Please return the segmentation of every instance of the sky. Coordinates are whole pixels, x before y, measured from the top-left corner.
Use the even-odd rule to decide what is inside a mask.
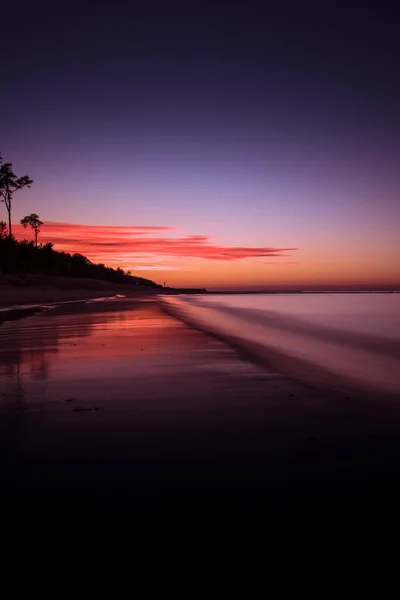
[[[56,249],[85,254],[88,258],[172,286],[215,289],[368,288],[400,287],[400,70],[399,16],[394,2],[332,2],[220,2],[73,2],[39,0],[27,3],[15,1],[2,9],[1,33],[3,56],[0,89],[0,152],[19,175],[28,174],[35,184],[14,196],[13,223],[34,211],[45,222],[38,240],[54,242]],[[29,237],[30,233],[16,226],[16,236]],[[0,218],[6,218],[5,208],[0,206]]]

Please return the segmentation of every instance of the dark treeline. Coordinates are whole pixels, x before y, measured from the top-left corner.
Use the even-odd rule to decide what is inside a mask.
[[[13,237],[8,237],[8,232],[4,227],[0,234],[0,273],[27,275],[32,274],[96,279],[121,284],[137,284],[159,288],[163,287],[150,280],[134,276],[120,268],[114,269],[103,264],[95,264],[81,254],[76,253],[72,254],[54,250],[52,243],[40,244],[36,246],[34,242],[26,240],[18,241]]]
[[[13,164],[9,162],[4,162],[0,153],[0,202],[4,203],[6,209],[8,224],[4,221],[0,220],[0,273],[26,275],[30,274],[52,276],[87,278],[122,284],[138,284],[158,288],[163,287],[150,280],[134,276],[120,268],[114,269],[103,264],[94,264],[86,257],[77,253],[72,254],[54,250],[52,243],[38,244],[38,236],[43,223],[35,212],[26,216],[20,221],[24,228],[30,227],[34,235],[34,242],[26,240],[17,241],[12,233],[12,211],[14,195],[24,188],[29,187],[33,184],[33,180],[27,175],[19,177],[14,172]]]
[[[61,276],[86,278],[102,280],[114,283],[135,284],[160,288],[162,287],[152,281],[126,273],[120,268],[114,269],[101,264],[95,264],[83,255],[76,253],[72,254],[54,250],[52,243],[38,244],[38,235],[43,224],[36,212],[28,215],[21,220],[22,227],[30,227],[34,234],[35,241],[24,240],[20,241],[16,240],[12,233],[12,210],[14,194],[33,184],[33,180],[27,175],[19,177],[15,174],[12,163],[4,162],[0,153],[0,201],[5,204],[8,222],[0,221],[0,273],[25,275],[30,274],[37,274],[51,276]]]

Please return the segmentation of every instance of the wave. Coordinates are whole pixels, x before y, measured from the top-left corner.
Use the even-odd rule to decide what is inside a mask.
[[[398,340],[361,331],[351,331],[319,323],[313,323],[302,318],[277,311],[252,308],[228,306],[219,301],[208,302],[200,297],[177,297],[165,296],[160,299],[164,308],[176,317],[192,326],[217,336],[233,345],[266,367],[273,368],[311,385],[347,392],[358,392],[369,395],[379,394],[395,396],[400,394],[400,380],[398,367],[400,356],[400,345]]]

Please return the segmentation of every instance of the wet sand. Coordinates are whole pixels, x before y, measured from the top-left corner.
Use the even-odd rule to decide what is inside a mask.
[[[76,282],[74,279],[75,287],[65,287],[57,288],[56,286],[42,285],[23,285],[21,286],[0,284],[0,309],[6,309],[16,306],[35,304],[45,304],[75,301],[90,299],[118,294],[125,295],[153,295],[154,293],[151,288],[145,288],[141,286],[112,285],[105,282],[87,281],[83,280]]]
[[[0,449],[2,493],[0,503],[15,506],[59,506],[140,510],[252,511],[269,507],[290,510],[329,502],[331,506],[368,506],[395,498],[399,488],[400,416],[396,403],[366,402],[306,387],[269,370],[250,363],[224,344],[186,326],[164,313],[155,300],[118,299],[106,302],[60,306],[43,313],[0,325]]]

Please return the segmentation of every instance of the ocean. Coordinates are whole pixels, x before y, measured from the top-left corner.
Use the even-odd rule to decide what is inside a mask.
[[[164,306],[177,317],[201,329],[233,343],[237,348],[247,352],[264,364],[282,371],[304,382],[334,389],[400,395],[400,293],[288,293],[282,294],[223,294],[167,296],[163,297]]]

